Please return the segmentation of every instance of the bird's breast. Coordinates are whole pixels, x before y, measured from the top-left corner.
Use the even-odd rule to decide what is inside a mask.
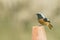
[[[43,25],[44,25],[44,21],[45,22],[43,19],[39,19],[39,23]]]

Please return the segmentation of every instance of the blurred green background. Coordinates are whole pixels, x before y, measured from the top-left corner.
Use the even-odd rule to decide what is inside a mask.
[[[44,16],[45,14],[47,18],[48,17],[51,21],[51,22],[54,27],[55,32],[51,30],[48,29],[48,27],[45,27],[47,36],[47,40],[60,40],[60,0],[0,0],[0,40],[32,40],[32,26],[36,25],[40,25],[39,24],[37,20],[36,13],[39,12],[43,12],[44,14]]]

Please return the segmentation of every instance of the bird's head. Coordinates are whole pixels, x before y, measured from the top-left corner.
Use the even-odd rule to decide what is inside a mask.
[[[45,17],[42,12],[39,12],[35,15],[37,15],[38,19],[45,18]]]
[[[36,15],[38,16],[41,15],[37,13]]]
[[[38,18],[39,19],[43,18],[42,13],[40,13],[40,12],[36,14]]]

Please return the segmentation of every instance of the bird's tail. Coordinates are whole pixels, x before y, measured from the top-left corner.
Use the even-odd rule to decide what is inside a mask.
[[[50,30],[53,28],[53,27],[50,23],[48,26]]]

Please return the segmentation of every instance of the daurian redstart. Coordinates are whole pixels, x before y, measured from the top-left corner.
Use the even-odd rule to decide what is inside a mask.
[[[37,13],[38,21],[41,25],[45,25],[49,27],[49,29],[52,29],[53,27],[51,24],[50,20],[43,15],[43,13],[39,13],[41,12]]]

